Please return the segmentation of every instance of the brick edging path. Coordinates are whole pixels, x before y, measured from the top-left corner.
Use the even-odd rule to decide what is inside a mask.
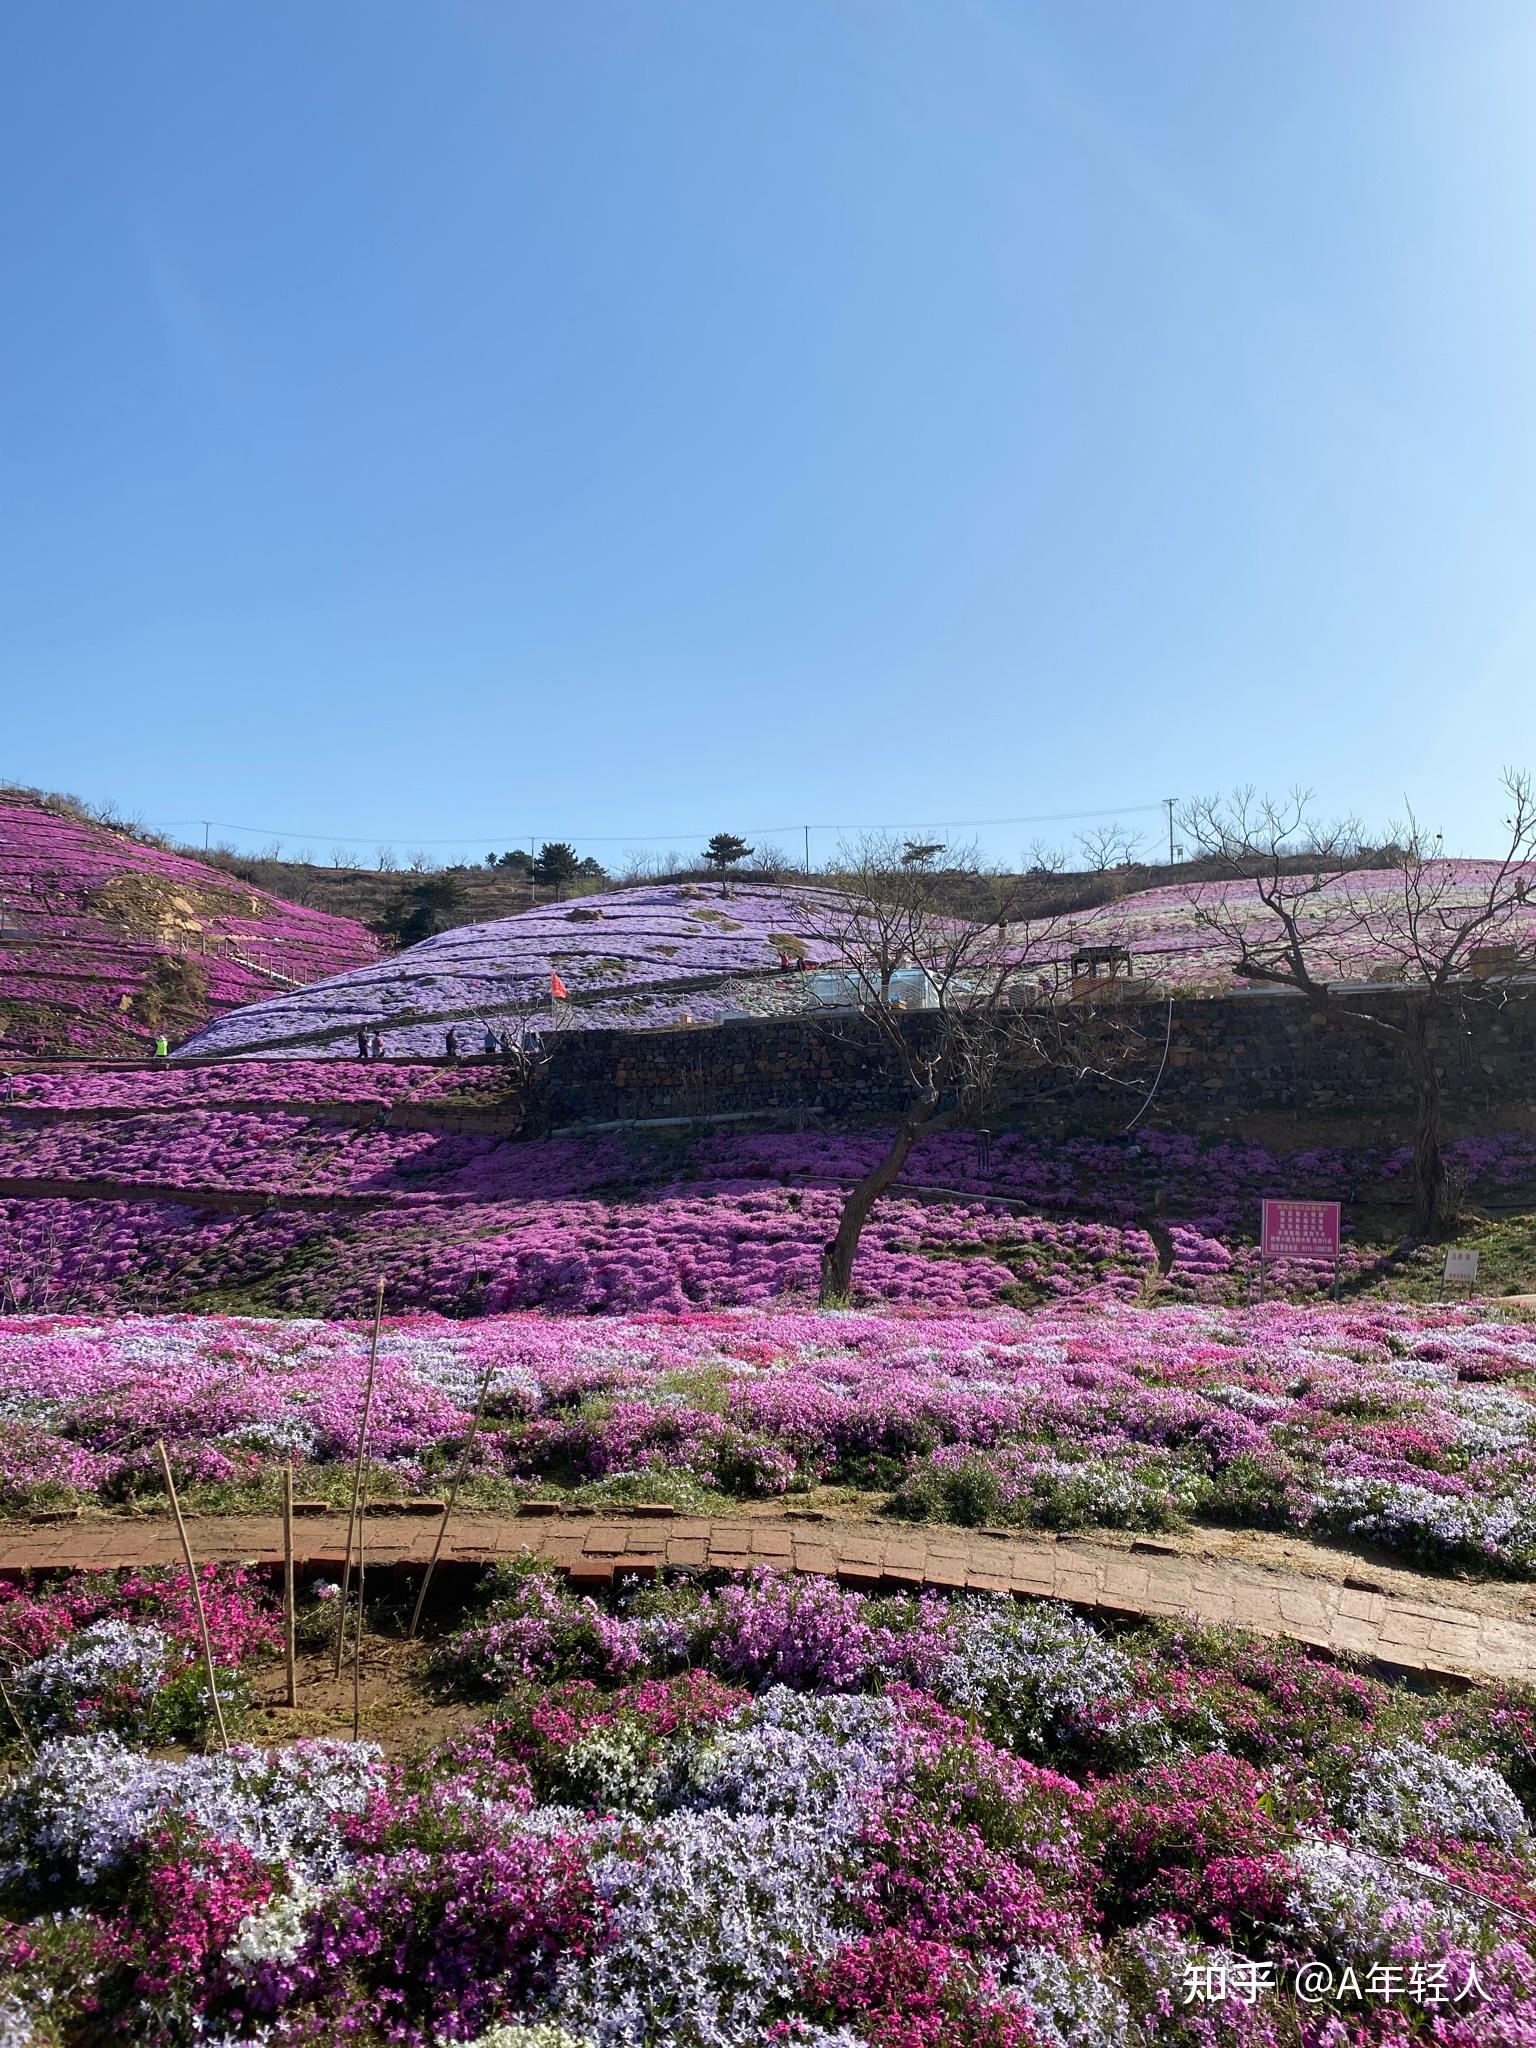
[[[1087,1613],[1133,1619],[1165,1617],[1295,1639],[1333,1655],[1358,1655],[1390,1670],[1441,1682],[1530,1681],[1536,1674],[1536,1607],[1528,1587],[1460,1585],[1374,1564],[1356,1566],[1342,1553],[1290,1539],[1279,1545],[1282,1563],[1243,1558],[1239,1539],[1134,1540],[1093,1539],[856,1520],[809,1510],[705,1518],[658,1510],[596,1514],[527,1508],[516,1514],[456,1513],[442,1551],[444,1564],[461,1565],[531,1552],[545,1557],[585,1590],[610,1586],[617,1571],[651,1575],[666,1567],[737,1569],[759,1566],[823,1575],[864,1590],[983,1590],[1062,1600]],[[171,1519],[99,1517],[51,1524],[0,1523],[0,1576],[27,1570],[173,1564],[181,1555]],[[197,1559],[272,1564],[281,1560],[281,1529],[277,1516],[189,1516],[189,1530]],[[421,1568],[437,1536],[439,1516],[380,1511],[368,1515],[367,1556],[370,1567]],[[296,1551],[304,1574],[341,1569],[346,1515],[315,1512],[296,1521]]]

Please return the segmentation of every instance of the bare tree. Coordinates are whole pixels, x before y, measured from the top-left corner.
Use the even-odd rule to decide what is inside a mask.
[[[330,851],[330,863],[333,869],[343,869],[350,864],[349,848],[334,844]]]
[[[1113,869],[1130,865],[1136,858],[1144,842],[1144,835],[1114,821],[1078,836],[1076,843],[1091,872],[1104,873]]]
[[[376,864],[378,872],[391,873],[398,871],[398,859],[392,846],[380,845],[376,850]]]
[[[987,1102],[1002,1070],[1028,1067],[1083,1078],[1118,1064],[1129,1037],[1121,1015],[1105,1017],[1065,998],[1067,929],[1061,919],[1016,920],[1015,880],[977,867],[973,850],[951,850],[945,873],[907,860],[901,840],[876,834],[840,850],[828,891],[803,904],[808,933],[839,961],[849,1005],[863,1014],[854,1029],[906,1096],[900,1119],[882,1160],[847,1194],[836,1233],[822,1251],[820,1299],[827,1307],[847,1302],[861,1233],[877,1201],[894,1184],[916,1140]],[[949,908],[948,885],[958,871],[970,883],[972,914],[962,919]],[[907,989],[918,1017],[899,998]]]
[[[1051,847],[1037,838],[1030,846],[1025,856],[1026,874],[1037,879],[1059,875],[1065,871],[1067,866],[1067,856],[1063,850]]]
[[[1410,814],[1372,868],[1359,865],[1367,846],[1355,821],[1324,825],[1312,813],[1310,791],[1298,790],[1279,802],[1245,790],[1185,807],[1183,829],[1225,871],[1223,879],[1190,890],[1197,925],[1214,938],[1234,973],[1247,981],[1295,990],[1321,1012],[1345,1016],[1393,1046],[1404,1068],[1413,1107],[1413,1233],[1431,1236],[1449,1220],[1440,1063],[1450,1038],[1467,1033],[1474,1011],[1506,1000],[1502,977],[1532,955],[1532,931],[1521,912],[1536,899],[1536,789],[1528,772],[1505,770],[1502,852],[1471,871],[1440,858],[1440,840],[1425,833]],[[1391,985],[1376,1000],[1362,1001],[1362,978]]]

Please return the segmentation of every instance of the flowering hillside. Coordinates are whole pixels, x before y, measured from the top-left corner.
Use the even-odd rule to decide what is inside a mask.
[[[1135,974],[1163,982],[1222,986],[1230,981],[1231,953],[1200,920],[1200,912],[1220,910],[1224,922],[1235,917],[1255,940],[1278,930],[1252,882],[1209,882],[1143,890],[1099,907],[1072,920],[1072,945],[1121,945],[1133,952]],[[1302,905],[1301,922],[1312,938],[1316,971],[1323,980],[1368,979],[1392,964],[1396,953],[1389,936],[1402,894],[1403,876],[1395,869],[1341,873]],[[1448,860],[1430,864],[1424,884],[1437,907],[1425,930],[1428,943],[1452,928],[1458,913],[1473,908],[1486,893],[1494,868],[1486,861]],[[1529,869],[1530,902],[1514,905],[1488,939],[1522,946],[1536,969],[1536,870]]]
[[[223,1306],[329,1315],[355,1313],[381,1276],[389,1307],[463,1315],[527,1308],[582,1314],[765,1305],[813,1296],[843,1187],[867,1171],[887,1141],[881,1131],[575,1136],[528,1142],[495,1130],[454,1129],[499,1068],[255,1059],[149,1072],[43,1071],[14,1076],[0,1096],[0,1307],[115,1309],[192,1305],[216,1288]],[[915,1146],[900,1184],[876,1207],[854,1275],[856,1302],[945,1309],[1143,1296],[1218,1303],[1248,1300],[1258,1284],[1256,1226],[1265,1194],[1345,1199],[1341,1281],[1348,1291],[1435,1292],[1441,1255],[1398,1250],[1408,1156],[1404,1148],[1319,1146],[1284,1153],[1248,1140],[1142,1132],[1131,1140],[997,1135],[982,1168],[972,1136],[941,1131]],[[1506,1210],[1536,1190],[1536,1137],[1516,1132],[1451,1140],[1447,1165],[1471,1201]],[[1267,1272],[1270,1290],[1306,1297],[1332,1286],[1333,1264],[1299,1261]],[[1532,1247],[1516,1232],[1490,1285],[1529,1286]]]
[[[588,1027],[715,1022],[728,1007],[806,999],[803,982],[778,974],[780,952],[815,961],[827,956],[808,926],[807,892],[746,880],[723,884],[667,884],[587,896],[573,902],[546,904],[508,918],[450,929],[393,957],[217,1020],[185,1049],[196,1054],[275,1052],[306,1058],[350,1055],[360,1025],[381,1030],[388,1055],[441,1055],[449,1024],[466,1033],[465,1050],[476,1050],[484,1027],[551,1027],[551,976],[558,976],[570,995],[560,1006],[562,1021]]]
[[[729,884],[662,884],[540,906],[516,916],[449,930],[396,956],[304,989],[266,998],[200,1032],[186,1049],[199,1054],[335,1057],[352,1053],[358,1027],[381,1030],[388,1054],[409,1057],[441,1055],[448,1026],[459,1027],[466,1051],[477,1049],[484,1029],[572,1026],[624,1028],[714,1022],[732,1008],[769,1014],[806,1005],[810,993],[801,978],[778,973],[780,952],[835,966],[835,950],[818,934],[837,922],[815,914],[820,892],[748,880]],[[1201,909],[1235,913],[1257,933],[1270,927],[1254,883],[1208,883],[1146,890],[1081,913],[1042,936],[1023,938],[1031,973],[1052,957],[1062,964],[1078,946],[1123,945],[1133,953],[1136,977],[1162,984],[1218,988],[1230,982],[1230,949],[1201,923]],[[1323,979],[1369,978],[1391,965],[1391,914],[1403,877],[1394,870],[1341,875],[1304,906]],[[1491,871],[1485,862],[1436,863],[1430,881],[1443,921],[1475,903]],[[1518,904],[1492,937],[1536,950],[1536,879],[1530,904]],[[551,976],[558,976],[570,998],[551,1007]]]
[[[773,1494],[826,1482],[894,1490],[897,1508],[917,1518],[1028,1525],[1166,1527],[1195,1516],[1367,1536],[1436,1562],[1475,1562],[1536,1574],[1536,1326],[1462,1308],[1352,1307],[1152,1310],[1110,1304],[1097,1310],[842,1316],[790,1311],[568,1321],[512,1315],[460,1326],[427,1316],[390,1322],[383,1345],[369,1440],[386,1467],[418,1485],[452,1460],[487,1373],[491,1392],[479,1454],[481,1479],[547,1484],[551,1473],[598,1483],[638,1472],[737,1494]],[[83,1492],[121,1501],[161,1483],[149,1447],[163,1435],[187,1483],[254,1479],[288,1455],[317,1468],[346,1466],[356,1444],[368,1348],[363,1326],[188,1317],[110,1320],[0,1319],[0,1496],[6,1505]]]
[[[173,1038],[286,982],[312,981],[377,957],[378,943],[360,924],[281,901],[187,857],[148,847],[104,827],[0,796],[0,1049],[26,1053],[132,1057],[141,1053],[162,1029]]]

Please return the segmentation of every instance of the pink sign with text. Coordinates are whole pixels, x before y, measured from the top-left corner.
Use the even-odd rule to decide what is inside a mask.
[[[1332,1201],[1264,1199],[1262,1211],[1261,1257],[1266,1261],[1298,1258],[1338,1260],[1340,1244],[1340,1203]]]

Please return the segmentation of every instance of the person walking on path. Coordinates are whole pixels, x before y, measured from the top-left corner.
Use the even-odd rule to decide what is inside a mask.
[[[376,1028],[371,1034],[370,1045],[370,1056],[373,1061],[380,1061],[384,1056],[384,1048],[381,1035]]]
[[[494,1030],[487,1024],[484,1031],[483,1040],[483,1052],[486,1057],[494,1057],[497,1051],[497,1039]]]
[[[366,1062],[369,1057],[369,1039],[366,1027],[359,1027],[356,1034],[359,1060]]]
[[[447,1030],[445,1043],[447,1059],[451,1062],[456,1062],[458,1058],[458,1035],[455,1027],[451,1027]]]
[[[168,1058],[169,1048],[167,1036],[162,1033],[156,1037],[154,1048],[154,1056],[158,1059]]]

